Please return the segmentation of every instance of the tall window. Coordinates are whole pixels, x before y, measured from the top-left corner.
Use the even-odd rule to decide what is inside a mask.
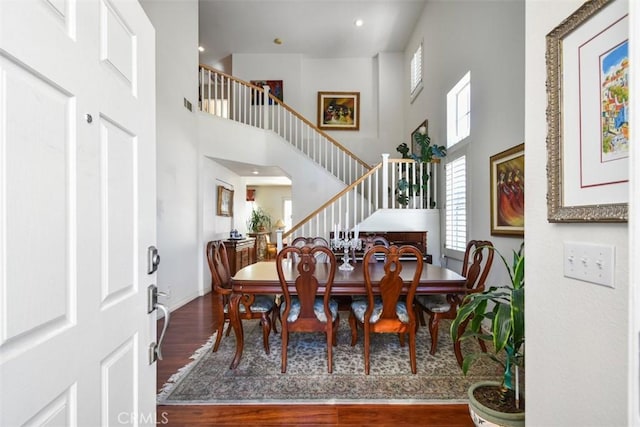
[[[421,42],[413,55],[410,64],[410,95],[412,100],[419,93],[422,88],[422,55],[423,45]]]
[[[450,147],[470,135],[470,111],[471,107],[470,98],[470,72],[467,72],[465,76],[455,85],[447,95],[447,146]]]
[[[446,195],[445,218],[445,249],[457,251],[465,251],[467,239],[466,208],[466,156],[460,156],[445,165]]]

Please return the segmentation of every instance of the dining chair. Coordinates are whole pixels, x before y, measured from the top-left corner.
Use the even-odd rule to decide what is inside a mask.
[[[392,245],[388,248],[383,245],[374,245],[365,255],[363,261],[364,280],[367,294],[367,298],[354,300],[351,304],[349,320],[352,335],[351,346],[355,346],[358,338],[358,325],[364,330],[364,349],[365,375],[370,373],[370,342],[372,333],[399,333],[400,345],[404,347],[405,335],[409,335],[409,349],[411,372],[415,375],[417,371],[416,356],[416,321],[415,312],[412,307],[417,286],[419,282],[423,267],[422,255],[417,248],[407,245],[400,246]],[[383,277],[379,281],[379,295],[375,295],[371,274],[371,270],[376,267],[376,263],[369,263],[370,259],[377,254],[381,254],[385,256]],[[415,266],[412,277],[406,284],[401,275],[402,269],[410,263]],[[416,260],[399,260],[404,255],[414,255]],[[404,286],[408,286],[406,293],[402,291]]]
[[[376,245],[382,245],[388,248],[390,245],[389,241],[383,236],[375,235],[368,236],[360,236],[362,250],[364,254],[368,251]],[[371,257],[368,262],[377,262],[377,259],[375,257]],[[352,248],[352,259],[356,260],[355,259],[355,248]],[[364,256],[363,254],[363,260]]]
[[[336,337],[339,321],[338,303],[330,296],[336,269],[336,258],[328,247],[305,245],[301,247],[291,246],[286,247],[277,255],[276,262],[277,271],[283,293],[284,300],[281,304],[282,340],[281,373],[285,373],[287,368],[287,349],[290,332],[324,332],[326,336],[327,346],[328,373],[332,373],[333,362],[332,355],[332,347],[337,344]],[[286,282],[283,267],[283,262],[293,262],[298,273],[293,286]],[[318,254],[326,256],[328,263],[323,263],[318,261]],[[297,261],[287,260],[289,254],[297,255]]]
[[[229,302],[232,292],[230,284],[231,275],[225,245],[221,240],[207,242],[206,255],[212,278],[213,306],[214,318],[220,319],[217,329],[216,339],[212,351],[217,351],[221,341],[225,322],[230,324]],[[271,328],[277,334],[276,323],[279,314],[274,295],[243,295],[239,303],[240,320],[260,319],[263,332],[263,343],[266,354],[270,354],[269,343],[269,336]],[[231,324],[227,328],[226,336],[230,334]]]
[[[291,246],[297,247],[310,246],[321,246],[325,247],[330,248],[329,242],[325,238],[317,236],[315,237],[307,237],[299,236],[292,240]],[[316,253],[317,261],[324,263],[328,262],[328,259],[324,253],[320,252]],[[292,257],[297,260],[295,253]]]
[[[467,294],[484,291],[485,282],[492,265],[494,254],[494,247],[491,241],[485,240],[470,240],[466,246],[461,275],[466,278]],[[433,295],[421,295],[416,297],[415,310],[421,324],[424,324],[423,312],[427,312],[429,316],[429,321],[428,325],[431,338],[431,345],[430,354],[435,355],[437,347],[439,323],[441,319],[454,319],[460,305],[463,301],[465,295],[453,295],[435,294]],[[459,338],[454,342],[454,351],[459,364],[463,364]],[[466,326],[467,322],[462,324],[458,336],[460,337]],[[482,350],[486,352],[484,341],[479,340]]]

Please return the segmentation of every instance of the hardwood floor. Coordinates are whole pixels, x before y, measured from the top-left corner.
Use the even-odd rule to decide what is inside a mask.
[[[157,425],[172,426],[300,426],[396,426],[400,425],[427,426],[473,427],[466,404],[438,405],[380,405],[360,404],[348,405],[237,405],[231,406],[211,405],[157,406]],[[164,360],[158,361],[157,374],[157,383],[159,389],[173,373],[190,361],[189,356],[207,340],[214,330],[214,324],[219,320],[213,318],[211,307],[211,295],[208,294],[192,301],[171,314],[171,322],[162,347]],[[159,331],[162,325],[161,320],[158,325]]]

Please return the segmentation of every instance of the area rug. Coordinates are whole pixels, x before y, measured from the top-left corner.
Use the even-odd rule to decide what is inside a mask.
[[[364,375],[363,337],[361,332],[356,346],[350,347],[350,331],[347,321],[348,313],[341,313],[341,323],[338,333],[338,344],[334,349],[334,368],[332,374],[327,373],[326,344],[323,333],[290,333],[287,373],[281,374],[281,345],[280,334],[270,334],[270,355],[264,353],[261,328],[258,321],[244,321],[245,342],[243,355],[237,370],[229,369],[235,350],[235,337],[223,337],[218,352],[211,351],[214,336],[191,357],[195,360],[176,372],[162,388],[156,402],[161,405],[220,404],[255,404],[384,403],[465,403],[467,390],[471,383],[482,380],[499,378],[498,365],[488,360],[474,365],[466,377],[457,364],[448,330],[449,322],[442,322],[437,354],[429,355],[431,341],[426,326],[419,329],[417,339],[417,375],[411,374],[409,361],[408,344],[401,348],[396,334],[373,334],[371,340],[370,375]],[[478,351],[478,344],[470,340],[463,343],[463,352]]]

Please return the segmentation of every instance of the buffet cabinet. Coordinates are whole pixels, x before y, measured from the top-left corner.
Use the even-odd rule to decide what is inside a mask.
[[[406,245],[410,245],[416,247],[423,255],[424,262],[432,263],[432,256],[427,253],[427,231],[361,231],[360,234],[360,238],[364,240],[368,237],[378,236],[386,239],[390,245],[395,245],[399,246]],[[362,249],[354,252],[356,259],[359,260],[364,257],[364,246]],[[342,250],[333,250],[338,255],[342,254]],[[333,232],[330,232],[330,238],[333,238]]]
[[[248,238],[244,239],[233,239],[225,240],[224,242],[226,249],[230,271],[232,276],[234,276],[238,270],[256,262],[255,239],[253,238]]]

